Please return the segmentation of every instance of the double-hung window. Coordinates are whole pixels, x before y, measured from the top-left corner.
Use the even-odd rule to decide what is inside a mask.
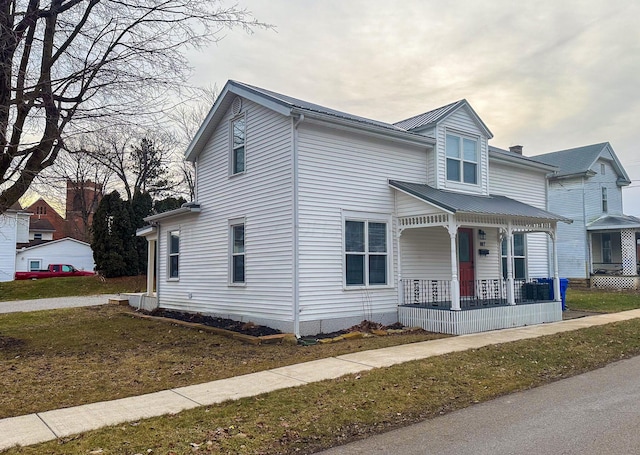
[[[514,279],[526,279],[526,257],[525,238],[525,234],[521,233],[515,233],[513,236],[513,248],[512,252],[513,258],[513,275]],[[506,239],[502,241],[502,264],[503,278],[507,279],[507,241]]]
[[[179,277],[179,265],[180,243],[180,232],[176,230],[176,231],[169,231],[168,260],[168,278],[170,279],[177,280]]]
[[[231,173],[233,175],[245,172],[245,153],[246,131],[246,119],[243,115],[231,121]]]
[[[230,262],[230,280],[231,284],[245,284],[245,226],[244,222],[238,222],[236,223],[231,223],[230,226],[231,253]]]
[[[375,286],[388,284],[388,244],[387,223],[383,222],[364,220],[352,220],[346,219],[345,224],[345,286]]]
[[[608,201],[607,188],[602,186],[601,191],[602,210],[605,214],[608,210]]]
[[[446,134],[446,170],[447,180],[456,182],[460,182],[470,184],[477,184],[478,178],[478,140],[452,134]]]

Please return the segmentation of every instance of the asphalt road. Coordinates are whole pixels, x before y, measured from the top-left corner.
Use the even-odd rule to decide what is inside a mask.
[[[323,455],[392,454],[412,455],[447,454],[466,455],[537,454],[569,455],[640,454],[640,357],[634,357],[588,373],[527,391],[513,394],[408,427],[322,452]]]
[[[49,309],[76,307],[99,305],[108,303],[110,297],[115,297],[112,295],[95,295],[91,296],[80,296],[38,299],[32,300],[8,301],[0,301],[0,313],[7,313],[33,311]]]

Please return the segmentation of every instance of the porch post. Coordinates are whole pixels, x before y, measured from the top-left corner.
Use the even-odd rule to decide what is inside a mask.
[[[396,243],[397,265],[398,277],[397,275],[398,283],[398,304],[401,305],[405,303],[404,288],[402,278],[402,262],[401,241],[401,237],[403,230],[398,228],[397,232]]]
[[[460,301],[460,287],[458,277],[458,269],[457,238],[457,224],[451,220],[448,227],[450,238],[451,266],[451,281],[450,285],[451,303],[451,310],[461,310]]]
[[[635,229],[623,229],[620,234],[621,238],[622,271],[622,275],[627,276],[633,276],[637,275],[636,240]]]
[[[155,253],[157,241],[155,240],[148,240],[148,254],[147,277],[147,290],[146,295],[151,297],[154,293],[155,275]]]
[[[507,235],[506,237],[507,247],[507,303],[510,305],[515,305],[514,279],[513,276],[513,233],[511,221],[509,221],[507,228]]]
[[[549,234],[552,240],[553,254],[554,273],[553,278],[554,301],[558,302],[562,301],[560,288],[559,271],[558,251],[557,244],[557,240],[556,229],[555,225],[553,231]]]

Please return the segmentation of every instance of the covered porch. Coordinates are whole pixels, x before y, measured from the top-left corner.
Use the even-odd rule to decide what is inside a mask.
[[[569,220],[529,205],[501,196],[484,196],[440,191],[426,185],[390,181],[390,185],[404,195],[397,199],[399,293],[399,321],[406,325],[419,326],[427,330],[455,334],[471,333],[562,320],[562,310],[560,280],[558,276],[556,234],[557,222]],[[419,200],[421,204],[412,203],[406,196]],[[551,251],[547,251],[548,239],[551,239]]]
[[[590,261],[591,286],[599,288],[622,289],[640,289],[640,273],[638,261],[638,243],[640,236],[640,219],[632,216],[622,215],[607,215],[596,220],[587,226]]]

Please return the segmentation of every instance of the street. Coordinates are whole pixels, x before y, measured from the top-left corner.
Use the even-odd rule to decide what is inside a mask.
[[[640,454],[640,357],[634,357],[588,373],[527,391],[513,394],[427,421],[323,452],[322,455],[385,454],[421,455],[432,454],[480,455],[485,454],[563,454],[567,455]]]

